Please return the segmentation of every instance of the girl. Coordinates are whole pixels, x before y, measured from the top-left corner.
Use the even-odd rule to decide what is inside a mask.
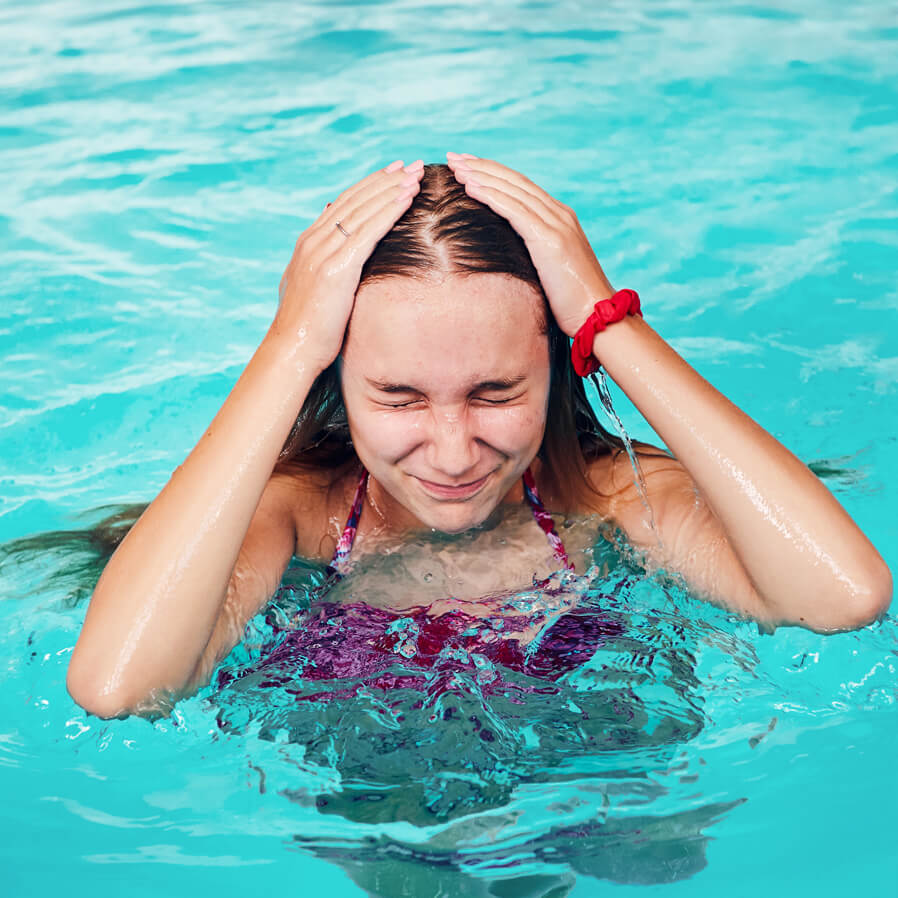
[[[690,368],[641,317],[634,292],[615,293],[572,211],[522,175],[492,160],[448,153],[448,166],[395,162],[344,191],[300,237],[280,285],[280,304],[273,323],[230,395],[193,451],[124,539],[98,581],[68,670],[68,691],[83,708],[103,717],[160,710],[199,687],[241,638],[245,624],[273,595],[293,554],[330,563],[335,581],[351,571],[339,589],[400,611],[411,601],[386,584],[376,559],[401,556],[430,617],[461,607],[474,616],[489,613],[490,593],[525,584],[565,565],[582,570],[601,526],[617,527],[650,564],[680,573],[694,593],[772,627],[789,623],[821,631],[856,628],[876,619],[890,604],[892,577],[879,554],[812,471]],[[645,489],[633,480],[627,453],[597,422],[578,375],[596,367],[598,359],[671,451],[638,445]],[[547,510],[580,520],[580,540],[564,545]]]

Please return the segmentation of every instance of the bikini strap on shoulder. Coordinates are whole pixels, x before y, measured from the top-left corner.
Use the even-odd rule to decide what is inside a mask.
[[[339,539],[329,568],[339,576],[344,573],[354,543],[366,491],[368,476],[367,470],[363,470],[358,482],[354,498],[346,523]]]
[[[573,570],[574,566],[569,559],[561,539],[556,530],[553,518],[546,510],[539,495],[532,473],[529,468],[523,473],[523,484],[525,496],[537,523],[546,535],[552,549],[554,558],[569,570]]]

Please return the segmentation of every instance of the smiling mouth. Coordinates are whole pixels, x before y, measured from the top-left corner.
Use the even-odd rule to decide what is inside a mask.
[[[422,488],[430,497],[443,501],[463,501],[472,497],[483,488],[492,473],[492,471],[478,480],[458,485],[449,485],[433,482],[419,477],[415,477]]]

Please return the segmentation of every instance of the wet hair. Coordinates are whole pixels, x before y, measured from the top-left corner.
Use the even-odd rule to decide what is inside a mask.
[[[483,273],[503,273],[531,285],[542,299],[544,318],[542,325],[549,341],[551,381],[545,434],[538,454],[544,464],[540,484],[546,499],[552,499],[556,511],[572,511],[585,486],[594,489],[587,478],[588,462],[608,453],[623,451],[623,442],[600,425],[585,392],[583,381],[574,373],[569,356],[569,341],[554,320],[536,271],[523,241],[506,220],[467,194],[446,165],[426,165],[420,192],[390,232],[381,240],[363,267],[359,285],[396,276],[424,278]],[[101,515],[103,519],[87,527],[41,533],[0,544],[0,573],[9,574],[20,566],[51,571],[20,591],[23,596],[50,590],[67,592],[64,604],[71,607],[89,596],[105,563],[147,505],[142,503],[96,509],[89,516]],[[283,472],[312,469],[332,474],[332,484],[349,468],[360,464],[353,448],[335,362],[317,378],[286,441],[276,469]],[[640,450],[649,447],[634,443]]]
[[[362,268],[359,285],[395,277],[434,278],[490,273],[512,276],[533,287],[541,296],[545,319],[542,323],[549,342],[551,377],[545,433],[538,454],[544,466],[541,478],[558,511],[572,511],[584,488],[595,491],[586,473],[590,462],[606,453],[624,451],[623,440],[603,429],[587,397],[582,379],[572,369],[569,340],[554,319],[536,270],[524,242],[508,221],[484,204],[468,196],[446,164],[426,164],[418,195],[392,229],[382,238]],[[359,464],[353,446],[340,387],[339,360],[318,375],[284,445],[276,471],[311,467],[341,470]]]

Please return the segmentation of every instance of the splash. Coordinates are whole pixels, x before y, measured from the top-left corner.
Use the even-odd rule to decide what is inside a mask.
[[[590,378],[595,386],[603,409],[615,428],[623,442],[635,476],[635,483],[642,502],[648,514],[649,524],[660,546],[661,544],[660,536],[656,528],[652,509],[648,499],[646,481],[631,441],[619,417],[614,409],[604,370],[600,368],[597,373],[590,374]]]

